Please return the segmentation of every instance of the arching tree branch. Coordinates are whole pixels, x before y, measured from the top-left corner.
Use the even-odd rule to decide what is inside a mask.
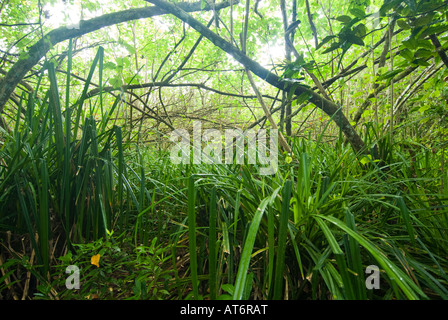
[[[161,0],[145,0],[154,4],[175,16],[189,25],[213,43],[217,47],[230,54],[240,63],[260,78],[277,88],[283,90],[288,91],[292,90],[293,85],[287,82],[282,82],[280,78],[263,67],[257,62],[251,59],[241,51],[223,38],[213,32],[179,7],[174,4]],[[311,98],[309,100],[333,119],[343,132],[355,151],[365,151],[364,142],[341,111],[339,106],[323,97],[315,92],[303,86],[298,86],[295,90],[295,95],[306,94]]]
[[[429,36],[429,37],[431,41],[435,47],[436,50],[441,59],[447,68],[448,68],[448,57],[445,52],[440,42],[435,34],[433,34]]]
[[[85,21],[81,21],[79,29],[69,29],[65,27],[61,27],[53,30],[46,34],[43,39],[31,46],[26,54],[26,58],[19,60],[13,65],[4,78],[0,80],[0,116],[4,107],[12,93],[23,78],[31,69],[35,65],[39,62],[50,49],[54,45],[68,39],[81,36],[100,29],[104,27],[134,20],[148,18],[167,13],[162,8],[156,7],[145,7],[143,8],[135,8],[118,12],[107,14]],[[201,9],[201,1],[193,3],[189,3],[183,2],[178,4],[179,7],[188,12],[212,10],[211,5],[206,5]],[[229,6],[229,2],[223,2],[215,5],[216,10]]]

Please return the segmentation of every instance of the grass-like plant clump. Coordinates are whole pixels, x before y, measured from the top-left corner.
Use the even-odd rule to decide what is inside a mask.
[[[120,94],[109,109],[104,107],[101,88],[97,96],[87,97],[91,77],[96,73],[102,78],[103,51],[100,47],[92,65],[84,88],[74,104],[70,104],[70,66],[67,73],[65,92],[59,88],[53,63],[46,63],[40,79],[48,77],[50,84],[43,99],[37,97],[40,80],[34,93],[23,95],[11,131],[0,129],[0,270],[0,293],[3,298],[68,299],[448,299],[448,178],[443,169],[444,151],[434,151],[417,144],[391,145],[387,139],[377,140],[374,127],[367,128],[366,144],[374,145],[382,160],[355,153],[342,137],[332,142],[314,141],[299,137],[289,139],[293,154],[280,154],[278,170],[274,175],[259,175],[258,164],[172,164],[168,149],[153,149],[136,140],[126,139],[127,133],[114,122],[114,113],[122,102]],[[380,288],[373,290],[366,287],[366,267],[377,265],[380,271]],[[68,265],[79,267],[80,288],[75,290],[66,287]],[[69,66],[72,52],[71,45],[68,52]],[[100,113],[100,119],[94,119],[93,113]]]

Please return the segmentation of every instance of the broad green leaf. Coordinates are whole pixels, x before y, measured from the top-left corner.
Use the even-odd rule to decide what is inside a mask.
[[[329,35],[331,36],[325,36],[327,37],[323,38],[321,42],[319,42],[318,47],[317,45],[316,50],[320,49],[321,47],[327,43],[332,39],[336,38],[338,36],[334,35]]]
[[[411,25],[415,27],[424,26],[430,24],[434,15],[434,13],[430,13],[430,14],[423,15],[413,21],[410,22]]]
[[[421,39],[417,41],[416,42],[416,46],[420,48],[424,48],[432,51],[434,48],[433,44],[428,40]]]
[[[360,37],[364,37],[366,35],[367,31],[367,30],[366,26],[362,23],[356,25],[353,30],[354,30],[355,34]]]
[[[400,51],[400,55],[406,59],[407,60],[412,61],[414,59],[414,55],[413,54],[409,49],[406,48]]]
[[[346,15],[341,15],[336,18],[336,20],[342,22],[343,24],[347,24],[351,22],[352,18],[350,16]]]
[[[340,48],[340,43],[338,42],[333,42],[329,48],[325,49],[322,53],[323,54],[325,54],[335,50],[339,48]]]
[[[358,18],[363,19],[366,15],[365,11],[359,8],[353,8],[349,10],[350,13],[354,15],[354,16]]]
[[[431,108],[431,106],[429,105],[425,105],[421,107],[418,109],[419,112],[423,114],[423,113]]]
[[[365,165],[371,162],[372,161],[372,157],[369,153],[369,155],[363,156],[360,161],[361,163],[361,164]]]
[[[448,31],[448,25],[439,25],[437,26],[433,26],[429,27],[422,32],[421,37],[423,37],[423,38],[429,35],[436,34],[440,34],[445,32]]]
[[[405,47],[411,50],[415,50],[417,47],[417,40],[413,37],[411,36],[402,42],[402,43]]]
[[[436,9],[441,9],[441,3],[438,1],[419,1],[417,5],[416,11],[420,13],[422,13],[435,10]]]
[[[423,66],[425,67],[430,66],[430,62],[429,64],[425,59],[419,58],[417,59],[415,59],[412,63],[416,65]]]
[[[433,55],[433,52],[427,49],[421,48],[419,49],[414,53],[415,57],[420,57],[425,58],[429,57]]]
[[[353,35],[347,39],[350,43],[356,44],[362,46],[364,46],[365,45],[363,40],[361,38],[354,35]]]
[[[312,94],[308,92],[304,92],[298,96],[296,100],[295,100],[298,105],[299,105],[309,100],[312,96]]]
[[[291,87],[291,88],[288,93],[287,97],[288,101],[289,99],[290,101],[295,93],[296,89],[300,86],[300,82],[298,82],[294,83]]]
[[[399,7],[397,6],[403,1],[401,0],[385,0],[383,4],[380,9],[380,16],[385,16],[391,9],[395,8]]]
[[[408,30],[411,29],[411,25],[410,27],[409,25],[405,20],[401,19],[397,21],[397,25],[404,30]]]

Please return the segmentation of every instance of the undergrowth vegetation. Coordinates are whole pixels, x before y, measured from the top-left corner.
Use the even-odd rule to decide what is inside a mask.
[[[445,147],[431,149],[420,143],[391,145],[387,139],[378,139],[374,126],[367,126],[364,139],[388,161],[380,161],[354,153],[341,137],[334,142],[315,141],[297,137],[289,139],[293,156],[279,154],[279,167],[275,175],[259,175],[257,165],[173,164],[169,158],[169,150],[149,148],[143,144],[124,139],[122,128],[113,124],[111,118],[120,96],[109,111],[103,110],[101,95],[96,99],[86,97],[89,81],[75,104],[64,103],[60,96],[53,64],[47,63],[46,74],[51,84],[44,99],[39,99],[33,94],[22,96],[15,123],[11,131],[1,130],[0,196],[1,258],[0,292],[3,298],[64,299],[448,299],[448,176],[444,169]],[[380,289],[366,289],[366,266],[377,265],[380,270]],[[68,265],[78,266],[80,274],[80,288],[75,290],[66,287]],[[100,48],[90,70],[89,80],[99,64],[100,79],[103,52]],[[93,119],[92,113],[101,112],[100,120]],[[66,96],[70,96],[70,86],[66,86]]]

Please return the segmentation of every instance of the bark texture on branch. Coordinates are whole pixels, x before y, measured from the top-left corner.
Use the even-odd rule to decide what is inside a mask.
[[[435,47],[436,50],[441,59],[447,68],[448,68],[448,57],[445,52],[440,42],[435,34],[433,34],[429,36],[429,37],[431,41]]]
[[[226,40],[213,32],[208,28],[188,14],[178,6],[172,3],[167,2],[163,0],[145,0],[152,3],[168,12],[172,14],[189,25],[213,43],[217,47],[230,54],[239,62],[249,70],[260,78],[264,80],[278,89],[287,91],[292,90],[292,84],[280,80],[280,78],[263,67],[257,62],[251,59],[238,49]],[[343,113],[339,106],[323,97],[315,92],[303,86],[298,86],[294,92],[297,96],[303,93],[307,93],[310,97],[309,101],[329,115],[340,128],[356,152],[362,151],[365,152],[364,143],[360,136],[359,136]]]
[[[4,78],[0,80],[0,116],[3,112],[3,109],[9,98],[19,83],[24,77],[44,56],[50,49],[54,45],[68,39],[81,36],[100,29],[109,26],[129,21],[147,18],[165,14],[167,13],[161,7],[153,7],[136,8],[103,15],[99,17],[81,21],[79,29],[69,29],[65,27],[61,27],[53,30],[48,33],[39,41],[30,47],[24,59],[19,60],[13,65]],[[183,10],[188,12],[212,10],[211,6],[207,4],[201,10],[201,1],[193,3],[179,3],[178,6]],[[215,5],[216,10],[224,8],[230,5],[227,1]],[[234,3],[238,2],[234,0]]]

